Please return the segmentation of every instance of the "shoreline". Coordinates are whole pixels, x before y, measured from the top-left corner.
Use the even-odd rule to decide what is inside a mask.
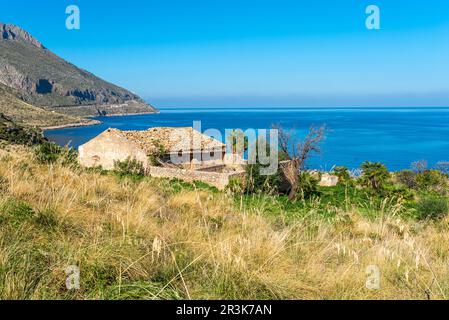
[[[60,125],[44,127],[41,127],[42,130],[45,131],[63,129],[81,127],[99,125],[103,123],[102,121],[98,120],[94,120],[90,120],[85,122],[77,123],[72,123]],[[155,112],[144,112],[140,113],[120,114],[109,114],[102,116],[98,116],[101,117],[116,117],[132,116],[141,115],[156,114],[160,114],[160,113],[159,109]],[[86,119],[88,119],[93,117],[95,116],[91,116]]]
[[[45,127],[40,128],[44,131],[53,130],[70,128],[81,127],[89,126],[98,125],[102,124],[102,122],[98,120],[92,120],[88,121],[79,123],[73,123],[61,125]]]

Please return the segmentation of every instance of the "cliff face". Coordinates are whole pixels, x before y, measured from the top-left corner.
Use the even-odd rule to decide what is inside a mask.
[[[62,59],[47,49],[36,39],[27,32],[16,26],[0,23],[0,83],[12,88],[19,92],[23,100],[34,105],[74,115],[92,116],[101,114],[102,115],[142,113],[152,113],[156,111],[153,107],[145,103],[141,98],[129,91],[107,82],[86,71],[79,68]]]

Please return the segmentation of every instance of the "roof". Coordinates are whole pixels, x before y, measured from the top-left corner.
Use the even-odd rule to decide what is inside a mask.
[[[197,152],[200,151],[210,151],[224,148],[226,146],[223,143],[199,132],[190,127],[157,127],[142,131],[123,131],[116,129],[108,129],[109,132],[113,132],[123,136],[128,140],[132,141],[136,144],[148,154],[153,154],[157,152],[162,148],[167,153],[183,151]]]

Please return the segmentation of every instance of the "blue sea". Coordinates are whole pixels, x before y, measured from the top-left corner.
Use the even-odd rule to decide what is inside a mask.
[[[427,160],[430,166],[449,161],[449,108],[269,108],[228,108],[224,109],[174,108],[161,109],[159,114],[94,118],[103,121],[102,125],[46,131],[46,137],[61,145],[79,146],[110,127],[125,130],[139,130],[160,126],[193,126],[193,121],[201,121],[202,130],[214,128],[224,133],[225,129],[270,129],[273,124],[281,124],[284,129],[293,130],[296,137],[304,137],[311,125],[326,125],[329,129],[326,140],[322,144],[322,152],[311,159],[307,165],[312,169],[329,170],[336,165],[357,169],[364,160],[383,162],[392,171],[410,168],[411,163],[418,160]]]

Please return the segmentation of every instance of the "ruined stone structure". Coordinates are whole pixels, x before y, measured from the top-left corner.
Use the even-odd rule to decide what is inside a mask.
[[[225,188],[231,179],[243,177],[244,169],[244,161],[240,156],[226,154],[226,147],[223,143],[208,136],[202,134],[192,128],[152,128],[145,131],[123,131],[116,129],[109,129],[85,144],[79,147],[79,161],[82,166],[89,167],[101,167],[107,170],[113,169],[116,161],[136,160],[141,162],[147,174],[151,176],[185,180],[189,182],[201,181],[221,189]],[[158,163],[154,163],[155,157]]]

